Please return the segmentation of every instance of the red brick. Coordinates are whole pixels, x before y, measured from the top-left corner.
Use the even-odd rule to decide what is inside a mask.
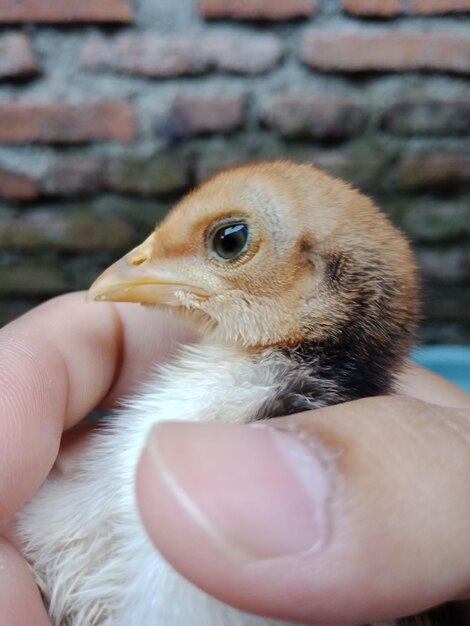
[[[14,144],[30,142],[35,143],[76,143],[108,140],[113,141],[129,141],[135,136],[135,121],[132,107],[124,102],[101,102],[101,103],[70,105],[59,103],[0,103],[0,143]]]
[[[36,260],[27,260],[0,267],[0,297],[9,296],[49,296],[58,294],[66,291],[70,288],[63,268],[54,263],[45,264]]]
[[[106,172],[106,184],[108,188],[122,193],[146,196],[162,196],[185,191],[190,185],[190,164],[186,155],[177,152],[173,153],[168,150],[150,157],[131,153],[122,155],[112,160],[108,164]]]
[[[185,75],[197,75],[205,73],[213,69],[237,73],[256,74],[270,70],[278,63],[282,55],[282,46],[277,38],[269,34],[245,35],[236,38],[215,36],[195,37],[158,37],[133,33],[125,33],[115,37],[93,36],[85,44],[82,55],[82,65],[91,70],[107,69],[119,72],[161,78]]]
[[[199,74],[206,72],[212,64],[201,41],[198,46],[198,41],[191,38],[174,37],[170,38],[158,38],[146,35],[131,33],[126,33],[118,36],[108,38],[96,35],[89,39],[83,48],[82,63],[86,68],[94,70],[101,69],[111,69],[119,72],[163,78],[173,76]]]
[[[314,15],[317,8],[317,0],[208,0],[200,0],[199,6],[201,16],[207,19],[259,20],[282,20],[300,18],[307,18]]]
[[[324,150],[320,152],[316,152],[310,157],[313,163],[333,175],[348,181],[362,191],[376,195],[382,193],[387,183],[387,174],[390,169],[391,156],[390,149],[382,144],[374,144],[370,142],[366,145],[358,146],[344,150]]]
[[[449,36],[431,33],[395,33],[385,32],[381,34],[348,34],[338,33],[322,34],[315,32],[307,32],[304,39],[301,53],[303,61],[312,68],[329,72],[405,71],[410,70],[441,71],[466,74],[470,73],[470,38]]]
[[[359,105],[346,99],[339,100],[327,99],[308,95],[280,94],[271,99],[262,117],[264,124],[282,136],[290,138],[300,138],[305,137],[337,139],[350,137],[359,132],[363,126],[364,116]]]
[[[135,244],[135,232],[133,227],[123,220],[114,218],[104,219],[96,216],[78,206],[74,207],[67,206],[50,209],[37,209],[12,217],[0,218],[0,250],[35,250],[81,252],[115,250],[124,250]]]
[[[37,74],[39,69],[36,57],[33,52],[29,38],[20,33],[10,33],[0,37],[0,78],[23,78]]]
[[[252,141],[248,140],[218,142],[213,145],[207,145],[201,149],[194,169],[196,180],[200,182],[224,169],[245,163],[269,159],[287,159],[297,162],[312,163],[338,177],[348,181],[362,190],[376,195],[381,195],[388,180],[387,176],[391,170],[395,155],[388,143],[382,142],[364,144],[353,142],[343,149],[314,149],[310,141],[301,145],[297,142]]]
[[[400,0],[343,0],[342,5],[344,11],[356,16],[388,18],[398,16],[401,12],[401,4]]]
[[[467,187],[470,183],[470,152],[452,152],[438,151],[431,153],[405,156],[399,165],[398,170],[400,183],[403,188],[417,190],[454,189],[458,187]]]
[[[170,132],[175,136],[182,138],[200,134],[213,133],[227,133],[235,130],[243,125],[245,117],[245,106],[243,98],[203,97],[180,97],[175,99],[172,104],[167,122]]]
[[[457,13],[466,12],[470,11],[470,0],[343,0],[342,4],[345,11],[355,16],[387,18],[396,17],[400,15],[427,15]]]
[[[453,286],[444,287],[435,285],[431,280],[428,284],[422,285],[425,289],[423,294],[424,318],[427,320],[432,319],[436,321],[465,322],[467,327],[467,331],[470,331],[470,290],[466,286],[460,288]],[[469,343],[468,338],[467,341],[461,343]]]
[[[420,270],[420,273],[425,283],[431,284],[440,283],[446,285],[464,283],[468,282],[470,270],[470,254],[467,246],[460,246],[448,249],[436,248],[415,248],[415,252]]]
[[[282,44],[278,38],[269,34],[258,34],[256,35],[246,35],[234,37],[212,37],[206,41],[206,47],[215,69],[234,73],[255,75],[272,70],[281,60],[283,52]]]
[[[0,0],[0,23],[21,23],[30,22],[53,23],[94,22],[125,23],[131,22],[133,17],[132,3],[128,0]]]
[[[457,201],[453,200],[439,201],[434,199],[431,203],[428,198],[408,202],[400,224],[408,235],[415,241],[419,241],[427,243],[451,243],[459,240],[466,242],[470,236],[470,205],[462,199]]]
[[[470,133],[470,99],[461,98],[442,100],[431,98],[415,98],[415,99],[396,102],[389,106],[383,118],[382,125],[387,130],[402,135],[422,134],[427,135],[464,135]]]
[[[199,183],[203,182],[222,170],[238,166],[250,162],[254,162],[259,159],[249,157],[245,154],[239,154],[236,152],[231,152],[229,149],[223,150],[224,149],[216,151],[212,150],[200,156],[197,161],[195,169],[195,174],[197,182]]]
[[[35,181],[26,176],[17,174],[6,170],[0,169],[0,198],[4,200],[16,202],[29,201],[36,199],[39,195],[39,191]]]
[[[470,0],[413,0],[412,5],[408,12],[418,15],[430,15],[435,14],[458,13],[470,11]],[[405,13],[406,11],[406,5],[405,0],[402,0],[402,5],[405,5]]]
[[[90,195],[103,188],[104,176],[104,163],[100,160],[89,155],[62,155],[53,161],[47,170],[41,182],[41,189],[46,195],[63,196]]]

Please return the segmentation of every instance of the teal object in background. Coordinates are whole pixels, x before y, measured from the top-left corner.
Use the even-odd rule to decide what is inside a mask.
[[[427,346],[415,351],[412,356],[414,361],[423,366],[441,375],[459,386],[470,393],[470,347],[446,345],[440,345],[438,346]]]

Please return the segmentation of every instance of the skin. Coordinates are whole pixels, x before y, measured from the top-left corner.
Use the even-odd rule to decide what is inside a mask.
[[[470,487],[470,396],[445,380],[418,367],[410,366],[401,378],[401,397],[371,398],[272,421],[276,427],[288,427],[342,451],[336,468],[346,488],[333,494],[333,530],[326,546],[317,553],[290,558],[288,577],[280,560],[237,561],[219,549],[178,505],[152,461],[152,441],[143,453],[136,483],[142,517],[154,543],[177,569],[208,592],[242,609],[312,624],[338,624],[357,623],[420,610],[445,601],[470,598]],[[89,429],[76,425],[94,408],[110,409],[118,398],[131,393],[154,361],[163,362],[177,342],[191,341],[191,332],[162,313],[127,304],[86,303],[84,294],[72,294],[47,302],[0,330],[0,519],[0,613],[4,626],[49,625],[37,588],[15,545],[10,518],[38,488],[50,471],[68,472],[87,439]],[[195,499],[203,487],[182,459],[173,460]],[[165,425],[167,443],[192,433],[183,429],[212,428],[205,425]],[[211,431],[207,431],[201,450],[217,465]],[[388,585],[381,587],[371,566],[373,562],[383,563]],[[242,508],[244,492],[231,484],[234,501]],[[237,437],[253,437],[254,429],[240,425]],[[381,533],[378,541],[377,528],[390,524],[395,534]],[[222,446],[230,447],[230,441],[222,434]],[[334,569],[339,558],[342,567]],[[224,464],[224,449],[219,456]]]

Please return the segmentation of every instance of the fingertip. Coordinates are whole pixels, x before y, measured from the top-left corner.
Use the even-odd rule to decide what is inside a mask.
[[[468,561],[470,512],[467,481],[461,479],[470,471],[468,448],[469,420],[459,412],[405,398],[373,398],[269,421],[270,425],[298,435],[300,443],[310,442],[308,453],[321,449],[330,452],[334,468],[325,497],[318,499],[324,485],[309,468],[308,481],[313,486],[315,507],[326,505],[329,534],[315,550],[305,549],[305,537],[312,546],[316,520],[300,496],[280,460],[277,466],[259,435],[262,429],[239,425],[166,423],[153,428],[138,467],[137,492],[142,519],[155,546],[180,573],[209,594],[244,611],[295,622],[340,624],[382,621],[422,611],[459,595],[467,588],[470,574]],[[303,455],[296,449],[295,457],[302,463]]]
[[[19,554],[7,541],[0,539],[0,613],[2,626],[23,626],[27,625],[42,626],[51,626],[40,594],[26,563]]]
[[[328,556],[331,538],[324,535],[330,495],[328,471],[313,449],[304,446],[305,440],[276,429],[220,424],[191,424],[171,423],[156,426],[151,433],[139,464],[137,476],[137,498],[144,525],[154,544],[168,562],[186,578],[212,596],[243,611],[290,622],[343,624],[357,613],[359,623],[364,601],[356,592],[364,583],[364,572],[347,562],[337,569],[339,555]],[[355,573],[358,577],[351,586],[351,579]],[[279,454],[279,446],[288,448]]]
[[[165,359],[178,341],[186,341],[190,336],[190,332],[158,311],[146,311],[135,305],[86,302],[84,291],[60,296],[43,304],[0,330],[0,477],[0,517],[6,517],[18,509],[41,485],[55,462],[62,432],[74,426],[99,404],[107,408],[118,398],[128,394],[148,376],[155,362]]]

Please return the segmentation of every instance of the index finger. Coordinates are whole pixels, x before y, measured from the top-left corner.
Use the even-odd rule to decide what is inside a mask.
[[[111,404],[118,395],[129,392],[134,384],[143,377],[153,361],[164,358],[176,341],[183,341],[189,338],[188,331],[159,311],[148,311],[136,306],[86,302],[84,292],[59,297],[40,306],[0,330],[0,477],[0,518],[8,516],[19,508],[37,489],[47,476],[57,456],[62,432],[75,424],[100,403]]]

